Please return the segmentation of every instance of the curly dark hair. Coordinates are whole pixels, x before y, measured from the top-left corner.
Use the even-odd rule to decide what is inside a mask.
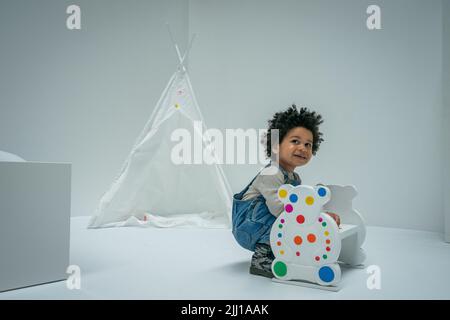
[[[266,148],[266,156],[270,159],[272,146],[271,135],[271,129],[279,129],[279,137],[280,145],[288,132],[295,127],[303,127],[311,131],[313,135],[313,141],[312,152],[315,156],[323,140],[322,135],[323,135],[319,130],[319,125],[323,123],[322,116],[314,111],[311,111],[305,107],[298,108],[294,103],[293,105],[283,112],[278,112],[274,114],[273,118],[268,120],[268,129],[263,138],[263,143]]]

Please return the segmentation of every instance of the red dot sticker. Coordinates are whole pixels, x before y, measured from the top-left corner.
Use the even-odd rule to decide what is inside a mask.
[[[296,218],[296,219],[299,224],[303,224],[305,221],[305,217],[302,215],[298,215]]]
[[[330,247],[326,247],[326,251],[330,251],[332,249]]]
[[[298,256],[300,256],[300,252],[297,251],[296,254]]]
[[[316,261],[319,261],[320,259],[319,255],[318,257],[317,255],[315,258]]]

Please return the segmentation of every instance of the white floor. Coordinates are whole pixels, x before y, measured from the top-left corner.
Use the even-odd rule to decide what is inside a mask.
[[[64,281],[0,293],[0,299],[209,299],[388,299],[450,299],[450,244],[443,242],[443,234],[389,228],[369,227],[364,247],[368,255],[367,265],[378,265],[381,272],[381,290],[369,290],[366,285],[369,275],[365,269],[343,269],[342,288],[338,293],[275,283],[266,278],[249,275],[248,270],[251,253],[239,247],[235,242],[229,230],[132,228],[86,229],[88,217],[79,217],[71,219],[71,263],[81,267],[81,290],[68,290]]]

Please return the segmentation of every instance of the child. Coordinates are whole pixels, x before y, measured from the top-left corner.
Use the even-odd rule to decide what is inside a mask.
[[[269,127],[266,136],[266,154],[269,159],[272,153],[278,155],[278,164],[272,161],[239,193],[233,196],[233,205],[232,218],[233,234],[238,243],[243,247],[254,252],[251,262],[250,273],[267,277],[273,277],[271,266],[274,257],[270,247],[270,233],[272,225],[276,219],[283,211],[283,204],[278,199],[277,192],[279,187],[284,184],[299,185],[301,180],[298,174],[294,172],[296,167],[306,165],[317,152],[322,141],[322,134],[319,130],[319,125],[323,123],[322,116],[304,107],[300,109],[293,105],[285,111],[276,113],[268,123]],[[278,129],[280,143],[271,141],[271,129]],[[339,218],[336,214],[328,213],[332,216],[339,226]]]

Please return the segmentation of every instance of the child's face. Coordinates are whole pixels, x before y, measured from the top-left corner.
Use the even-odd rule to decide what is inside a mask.
[[[279,162],[282,167],[289,171],[293,171],[296,167],[305,165],[309,162],[312,156],[313,136],[312,132],[306,128],[300,127],[295,127],[289,131],[283,139],[279,147]]]

